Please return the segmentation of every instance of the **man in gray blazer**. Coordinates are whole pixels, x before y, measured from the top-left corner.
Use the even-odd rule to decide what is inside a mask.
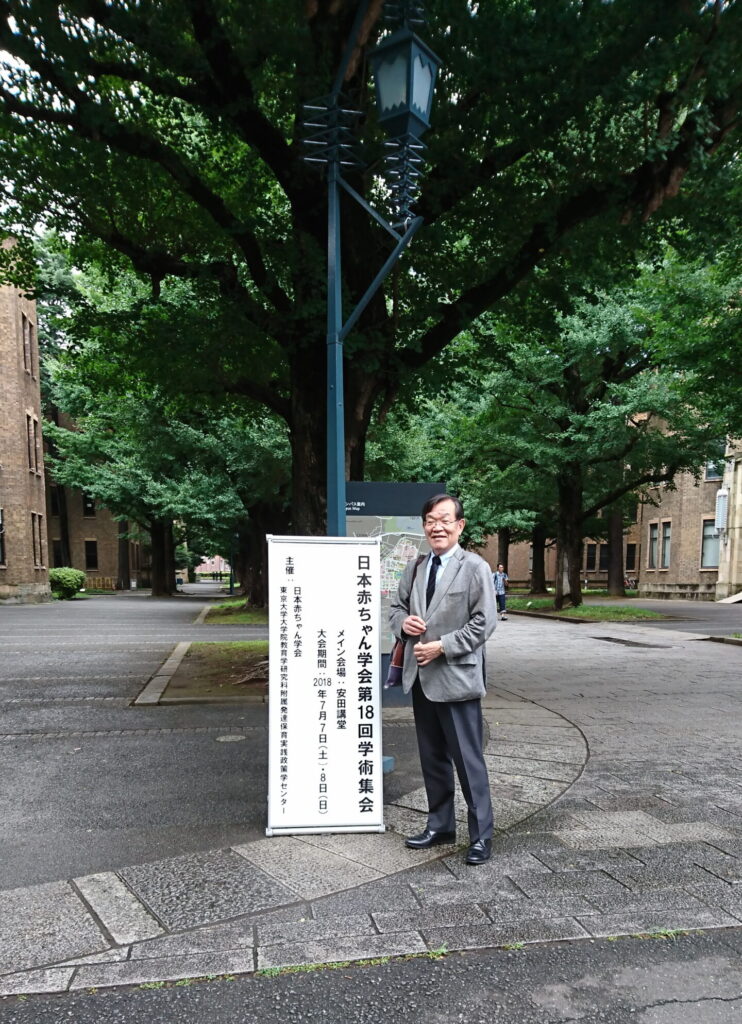
[[[391,604],[390,623],[394,635],[406,641],[402,676],[404,693],[412,692],[417,738],[429,809],[426,830],[406,840],[407,847],[420,850],[455,841],[454,785],[453,764],[467,803],[470,845],[465,858],[468,864],[482,864],[490,858],[493,818],[488,776],[482,750],[481,698],[485,692],[484,644],[497,625],[496,605],[490,567],[477,555],[463,551],[457,543],[465,525],[461,501],[449,495],[439,495],[428,500],[422,510],[423,527],[432,552],[420,563],[409,562],[400,580],[397,597]]]

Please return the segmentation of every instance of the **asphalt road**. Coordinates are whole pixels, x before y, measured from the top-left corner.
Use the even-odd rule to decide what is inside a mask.
[[[221,596],[217,586],[203,585],[173,599],[157,600],[141,594],[92,597],[70,602],[0,607],[0,889],[10,889],[253,840],[264,836],[267,795],[267,708],[262,705],[197,705],[133,707],[131,703],[178,642],[186,640],[235,640],[267,635],[267,627],[195,625],[205,601]],[[389,793],[420,785],[412,727],[396,726],[385,731],[385,752],[396,756],[399,772],[388,780]],[[224,742],[224,737],[243,736],[243,740]]]
[[[625,604],[654,611],[664,616],[662,620],[647,620],[641,624],[661,629],[680,630],[714,636],[727,636],[733,633],[742,633],[742,603],[730,604],[700,601],[633,599],[609,603]],[[602,604],[606,601],[585,595],[585,604]]]
[[[578,1021],[588,1024],[738,1024],[742,1016],[742,936],[736,930],[697,936],[591,941],[449,955],[440,960],[418,958],[374,966],[352,966],[267,977],[261,976],[149,988],[140,988],[0,1002],[0,1020],[5,1024],[56,1024],[68,1020],[78,1024],[120,1024],[141,1020],[151,1024],[386,1024],[399,1021],[419,1021],[423,1024],[571,1024]]]

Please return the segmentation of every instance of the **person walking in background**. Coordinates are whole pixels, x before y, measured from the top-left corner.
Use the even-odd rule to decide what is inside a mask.
[[[412,691],[413,708],[421,765],[428,802],[428,817],[425,831],[406,840],[407,847],[421,850],[456,841],[454,764],[468,808],[469,847],[465,859],[469,865],[479,865],[490,859],[493,818],[489,780],[483,754],[481,698],[485,692],[484,646],[496,626],[497,617],[489,566],[476,554],[464,551],[457,543],[465,525],[460,499],[444,494],[428,499],[422,510],[423,528],[432,552],[418,567],[414,559],[406,566],[390,609],[390,624],[394,635],[405,642],[401,684],[405,693]]]
[[[502,563],[499,563],[496,571],[492,575],[493,582],[494,584],[498,610],[500,619],[507,619],[506,604],[506,597],[509,578]]]

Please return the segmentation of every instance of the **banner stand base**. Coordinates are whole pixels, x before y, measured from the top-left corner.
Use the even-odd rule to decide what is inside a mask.
[[[349,833],[383,833],[387,830],[385,824],[377,825],[379,824],[366,827],[354,826],[339,826],[323,828],[311,826],[303,828],[299,827],[273,828],[267,827],[265,833],[267,837],[286,835]]]

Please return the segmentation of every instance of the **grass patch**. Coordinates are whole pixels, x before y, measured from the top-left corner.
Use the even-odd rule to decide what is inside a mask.
[[[589,605],[583,604],[577,607],[567,607],[558,612],[554,608],[553,599],[549,598],[508,598],[508,610],[519,611],[536,611],[545,612],[552,615],[556,618],[562,617],[577,618],[593,621],[631,621],[657,619],[663,619],[664,615],[650,610],[633,606],[603,605]]]
[[[215,605],[208,611],[204,621],[208,624],[268,624],[268,609],[254,608],[248,607],[246,600],[242,598],[228,600]]]
[[[160,699],[160,703],[196,703],[200,701],[225,701],[244,700],[261,703],[267,699],[268,683],[268,642],[260,640],[247,641],[219,642],[193,642]]]

